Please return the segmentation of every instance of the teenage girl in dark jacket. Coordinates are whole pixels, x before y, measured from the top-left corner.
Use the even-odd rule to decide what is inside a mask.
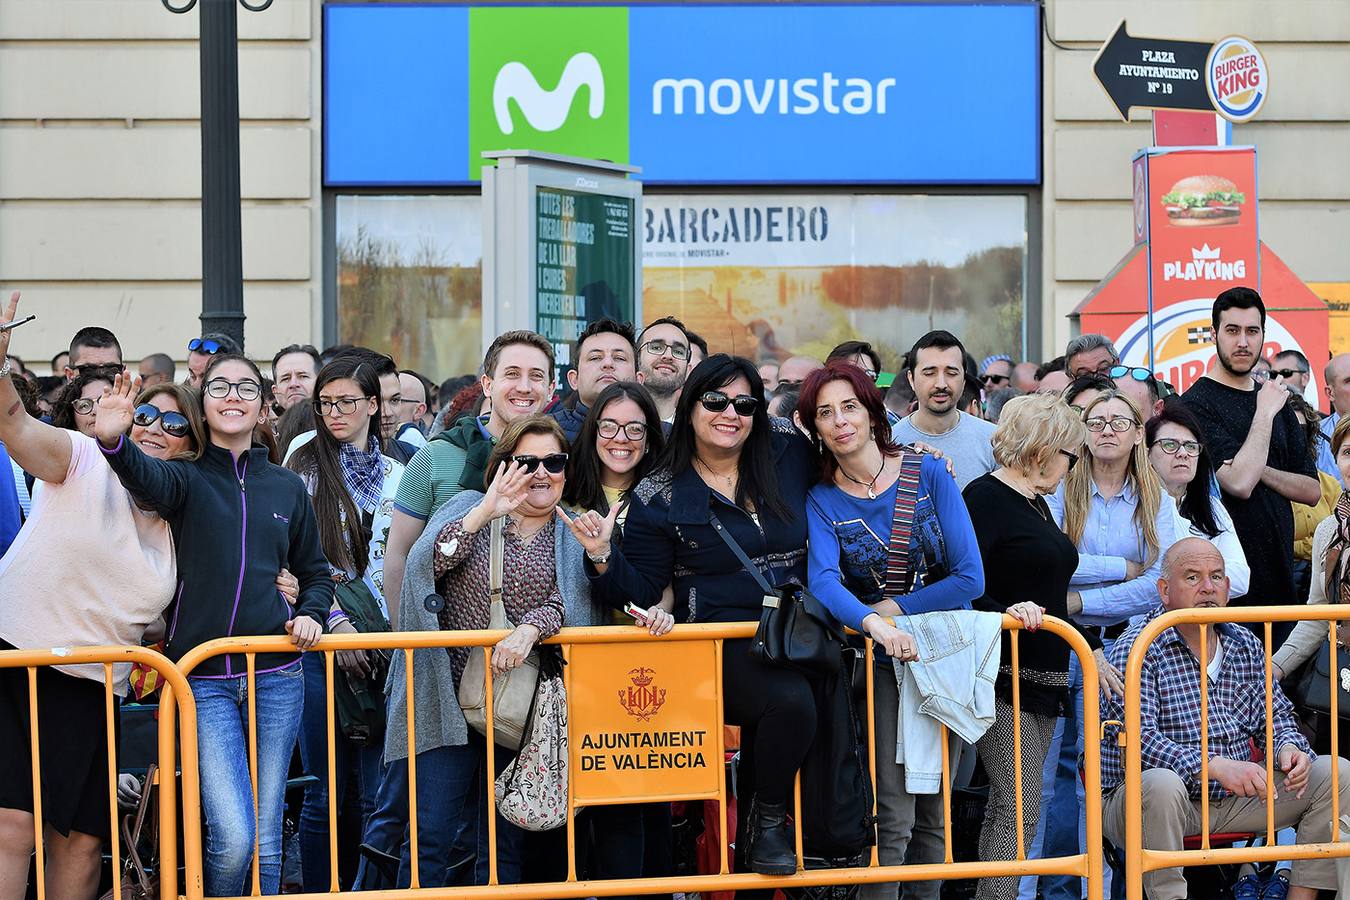
[[[298,475],[269,462],[266,449],[252,442],[253,428],[264,419],[261,374],[252,362],[242,357],[217,353],[203,374],[203,404],[208,434],[206,450],[196,462],[152,460],[123,437],[133,418],[132,379],[119,374],[111,394],[101,400],[96,434],[112,468],[127,490],[161,515],[170,525],[177,556],[179,591],[169,624],[166,653],[175,661],[203,641],[234,635],[290,635],[301,652],[319,639],[334,593],[307,490]],[[214,659],[195,670],[190,681],[197,707],[202,796],[207,826],[205,890],[208,896],[244,895],[256,836],[248,766],[249,701],[244,657],[232,655]],[[304,689],[298,653],[260,654],[256,661],[257,766],[259,868],[262,894],[277,894],[280,879],[282,807],[286,776],[301,717]],[[292,609],[274,585],[277,570],[288,568],[300,581],[300,596]]]

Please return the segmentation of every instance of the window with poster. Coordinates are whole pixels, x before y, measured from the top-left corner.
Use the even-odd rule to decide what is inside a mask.
[[[886,371],[896,372],[901,354],[924,332],[938,327],[958,334],[977,358],[1000,353],[1026,359],[1029,194],[789,192],[777,193],[661,193],[648,190],[643,199],[643,315],[648,320],[673,314],[709,341],[712,352],[725,351],[766,363],[799,354],[823,357],[835,344],[852,339],[868,340],[880,351]],[[343,194],[334,195],[333,294],[338,341],[375,347],[435,379],[474,372],[481,361],[481,214],[478,194]]]

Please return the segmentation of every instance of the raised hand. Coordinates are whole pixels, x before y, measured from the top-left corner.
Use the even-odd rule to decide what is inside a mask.
[[[586,511],[579,514],[574,518],[569,518],[560,506],[556,508],[557,513],[580,543],[587,554],[594,557],[605,555],[609,550],[620,506],[618,503],[612,505],[607,516],[602,516],[596,511]]]
[[[134,400],[140,389],[141,378],[137,377],[133,378],[126,372],[115,374],[113,386],[110,390],[106,389],[98,404],[98,411],[95,424],[95,436],[104,447],[111,449],[116,446],[120,438],[128,432],[132,425],[135,405]]]
[[[0,316],[0,324],[8,324],[16,319],[20,296],[20,292],[16,290],[11,294],[3,312]],[[0,331],[0,357],[8,355],[11,338],[12,330]]]
[[[487,512],[489,519],[495,519],[513,512],[525,499],[532,474],[515,462],[502,462],[479,506]]]

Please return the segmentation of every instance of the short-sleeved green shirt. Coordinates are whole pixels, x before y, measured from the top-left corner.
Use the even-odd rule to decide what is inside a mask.
[[[466,451],[447,440],[433,440],[416,451],[407,464],[394,501],[395,509],[425,522],[445,503],[463,489],[460,482],[466,459]]]

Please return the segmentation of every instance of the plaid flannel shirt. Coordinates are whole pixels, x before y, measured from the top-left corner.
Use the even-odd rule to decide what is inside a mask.
[[[1148,649],[1142,668],[1140,690],[1142,769],[1161,768],[1175,771],[1185,782],[1192,800],[1200,800],[1200,662],[1174,627],[1160,634]],[[1224,649],[1218,676],[1210,683],[1208,706],[1209,755],[1244,761],[1252,759],[1252,742],[1264,749],[1266,732],[1264,651],[1262,643],[1247,629],[1227,622],[1216,625]],[[1273,690],[1273,735],[1276,752],[1287,743],[1312,756],[1311,748],[1297,728],[1293,706],[1276,681]],[[1107,726],[1102,744],[1102,786],[1104,793],[1124,782],[1125,749],[1117,745],[1118,727]],[[1108,657],[1123,673],[1132,646],[1145,624],[1165,612],[1161,604],[1121,635]],[[1121,698],[1102,696],[1102,718],[1125,722],[1125,713]],[[1218,800],[1230,794],[1211,778],[1209,785],[1210,798]]]

